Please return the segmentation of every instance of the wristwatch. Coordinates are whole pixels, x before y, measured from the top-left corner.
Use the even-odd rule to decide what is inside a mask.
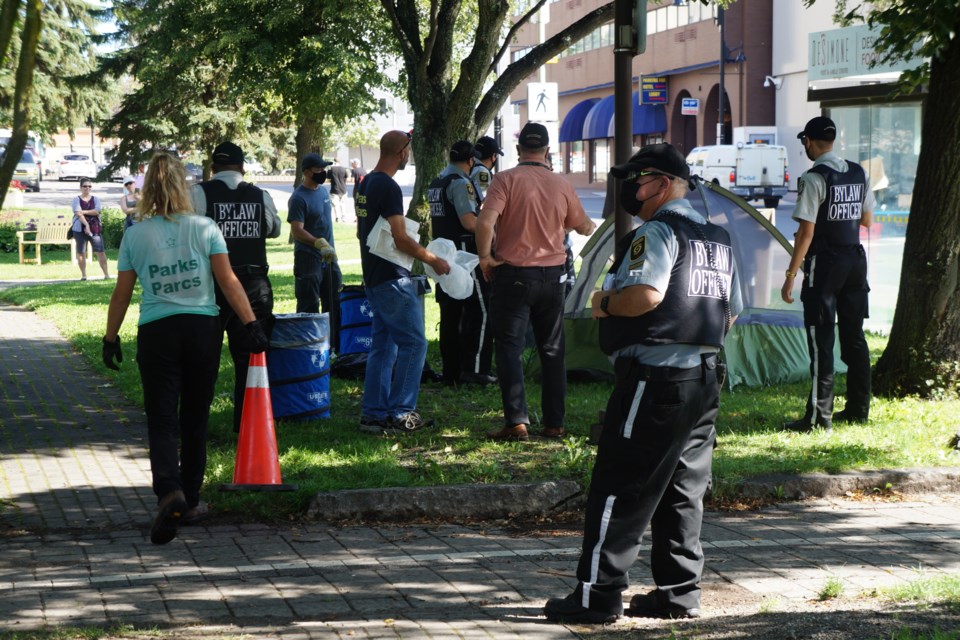
[[[788,278],[795,278],[797,274],[796,272],[791,272],[788,268],[785,272],[785,277]]]
[[[605,313],[609,314],[608,308],[610,296],[603,296],[600,301],[600,309]]]

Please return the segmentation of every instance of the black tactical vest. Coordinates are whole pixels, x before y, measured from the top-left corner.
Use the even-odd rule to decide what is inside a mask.
[[[204,191],[207,205],[206,215],[214,220],[220,229],[226,241],[231,265],[236,266],[244,265],[267,266],[265,239],[267,234],[264,199],[262,190],[248,183],[241,182],[236,190],[232,190],[221,179],[200,183]]]
[[[459,249],[464,249],[472,253],[476,253],[476,248],[474,235],[463,227],[453,202],[446,195],[447,188],[455,180],[465,180],[461,175],[451,173],[435,179],[429,185],[427,195],[431,219],[432,239],[445,238],[452,240]]]
[[[822,164],[809,170],[823,176],[826,186],[826,198],[819,208],[810,253],[822,251],[831,245],[847,246],[860,244],[860,224],[865,193],[868,186],[864,170],[859,164],[848,162],[848,171],[842,173]]]
[[[637,317],[610,316],[599,320],[600,347],[607,356],[622,348],[636,344],[655,345],[677,343],[721,347],[725,336],[733,271],[733,259],[731,243],[728,233],[720,227],[709,223],[701,225],[672,212],[661,212],[654,219],[671,227],[677,239],[679,247],[676,261],[671,272],[667,291],[662,301],[654,310]],[[643,254],[643,240],[628,235],[619,245],[616,260],[610,272],[615,274],[624,260],[639,260]],[[711,265],[711,253],[716,270]]]

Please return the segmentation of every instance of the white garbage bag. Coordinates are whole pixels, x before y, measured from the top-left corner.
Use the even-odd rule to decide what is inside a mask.
[[[429,265],[425,264],[424,269],[428,276],[434,280],[443,290],[446,294],[455,299],[467,299],[473,292],[474,285],[473,278],[473,271],[479,263],[479,259],[477,255],[457,250],[453,241],[445,238],[439,238],[430,242],[426,248],[449,264],[450,272],[444,275],[438,275]]]

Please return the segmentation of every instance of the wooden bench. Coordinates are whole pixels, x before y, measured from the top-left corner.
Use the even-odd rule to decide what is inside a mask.
[[[67,234],[72,225],[72,221],[56,220],[57,221],[38,222],[36,230],[25,230],[17,232],[20,264],[31,262],[42,264],[41,247],[45,245],[69,245],[71,252],[71,262],[75,264],[77,260],[75,240],[67,238]],[[35,259],[25,258],[25,245],[33,245],[35,249]],[[92,259],[92,243],[87,242],[87,256]]]

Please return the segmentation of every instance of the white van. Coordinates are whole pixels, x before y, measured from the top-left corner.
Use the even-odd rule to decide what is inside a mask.
[[[781,198],[786,195],[789,179],[786,148],[782,146],[758,144],[716,145],[693,148],[686,158],[692,175],[698,175],[705,181],[714,183],[749,201],[763,199],[765,207],[776,208]]]

